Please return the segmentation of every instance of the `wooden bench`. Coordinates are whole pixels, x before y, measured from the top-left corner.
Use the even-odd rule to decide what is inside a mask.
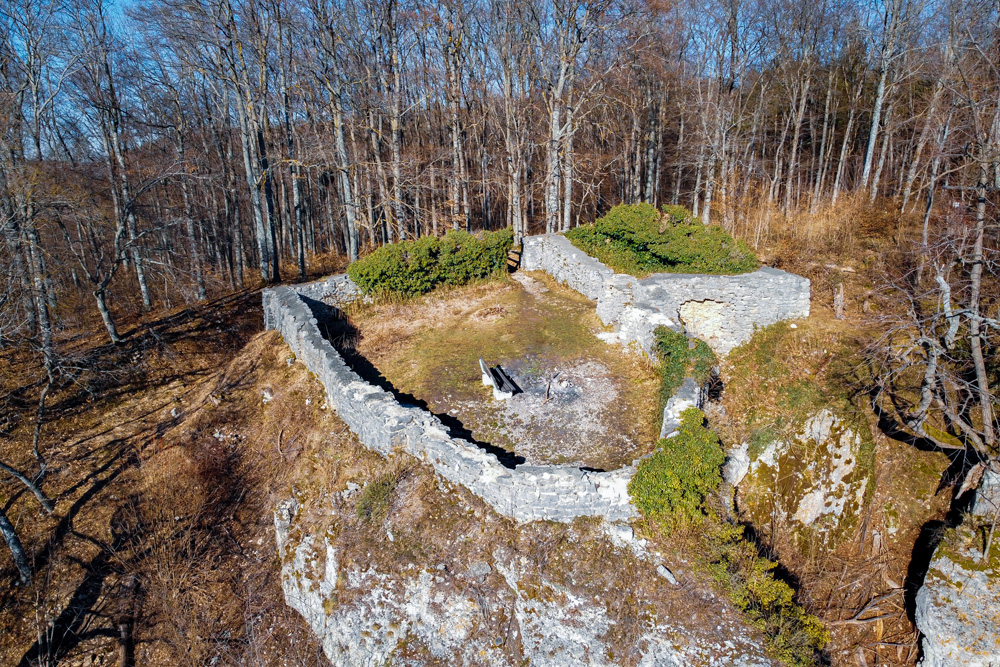
[[[509,398],[518,393],[523,392],[520,388],[500,365],[488,367],[481,357],[479,361],[482,377],[482,381],[484,385],[493,387],[494,393],[494,397],[498,400]]]

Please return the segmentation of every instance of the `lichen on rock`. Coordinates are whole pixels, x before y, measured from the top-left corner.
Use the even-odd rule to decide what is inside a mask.
[[[948,532],[936,550],[923,584],[916,596],[916,624],[923,636],[923,659],[920,667],[985,667],[1000,664],[1000,587],[1000,558],[997,545],[993,545],[990,559],[984,562],[980,537],[968,524]]]
[[[823,409],[809,417],[791,438],[773,440],[749,466],[749,471],[740,486],[740,506],[760,525],[766,525],[775,516],[795,535],[813,534],[829,546],[835,545],[850,526],[854,525],[856,516],[864,505],[869,482],[871,451],[861,433],[830,409]]]
[[[447,565],[437,560],[443,552],[389,567],[364,556],[373,544],[357,549],[357,534],[345,528],[350,512],[330,514],[330,500],[339,493],[308,502],[286,501],[276,509],[274,521],[286,602],[301,614],[321,642],[325,654],[332,664],[349,666],[379,664],[521,665],[526,664],[554,667],[622,664],[622,656],[629,655],[628,664],[670,667],[705,664],[763,667],[772,665],[755,633],[713,599],[710,626],[695,623],[649,593],[667,586],[650,564],[645,584],[636,578],[626,547],[612,547],[620,558],[619,569],[632,570],[631,578],[620,579],[612,572],[603,584],[592,577],[579,578],[579,555],[550,553],[540,561],[535,554],[501,544],[489,552],[475,549],[462,560],[455,549]],[[626,595],[625,580],[645,601],[628,627],[622,625],[617,595]],[[668,590],[676,596],[698,595],[698,584],[689,581],[687,592]],[[586,539],[602,540],[600,531]]]

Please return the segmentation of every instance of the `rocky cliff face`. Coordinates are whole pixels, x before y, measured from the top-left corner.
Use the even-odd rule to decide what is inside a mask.
[[[424,497],[422,511],[434,517],[432,524],[411,516],[413,500],[403,490],[383,524],[359,531],[353,503],[364,491],[350,489],[312,501],[288,500],[275,511],[275,523],[286,601],[304,617],[321,642],[326,655],[334,665],[520,665],[563,666],[624,664],[672,667],[691,665],[771,666],[756,632],[743,624],[740,615],[680,563],[666,568],[627,527],[607,528],[599,524],[574,527],[540,524],[516,525],[450,495],[463,492],[442,490],[439,498]]]

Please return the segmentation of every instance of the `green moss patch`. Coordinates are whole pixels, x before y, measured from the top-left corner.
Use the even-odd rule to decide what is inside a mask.
[[[752,339],[729,354],[725,368],[726,392],[723,399],[727,409],[726,441],[749,443],[750,473],[740,489],[740,508],[755,525],[773,526],[776,507],[779,515],[789,517],[783,525],[793,543],[804,552],[820,544],[833,548],[851,535],[875,488],[875,441],[860,399],[854,399],[860,385],[854,372],[860,358],[858,342],[832,324],[812,319],[795,323],[781,322],[757,331]],[[824,442],[817,442],[810,433],[824,414],[835,420]]]
[[[965,517],[962,523],[956,527],[949,528],[942,537],[935,553],[936,558],[943,557],[955,563],[967,571],[978,571],[987,573],[992,581],[1000,576],[1000,531],[995,531],[993,541],[990,545],[989,557],[984,559],[983,555],[989,536],[992,521],[970,515]]]

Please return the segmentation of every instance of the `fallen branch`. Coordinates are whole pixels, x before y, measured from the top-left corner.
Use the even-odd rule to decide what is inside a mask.
[[[847,619],[827,622],[830,626],[856,624],[863,624],[891,617],[893,613],[886,613],[864,618],[860,618],[870,611],[879,611],[872,608],[895,595],[900,589],[895,589],[889,592],[871,599],[866,603],[851,617]]]
[[[550,390],[552,382],[562,373],[557,371],[547,382],[544,401],[543,401],[542,405],[545,405],[550,399]]]

